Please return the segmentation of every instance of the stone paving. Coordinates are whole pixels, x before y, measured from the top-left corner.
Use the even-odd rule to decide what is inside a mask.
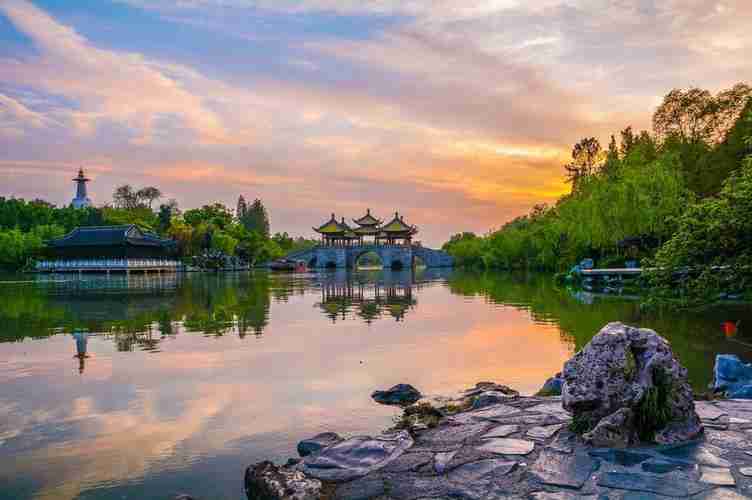
[[[304,474],[308,480],[319,484],[321,493],[279,497],[300,499],[331,498],[344,500],[507,499],[564,500],[577,498],[614,499],[688,498],[729,500],[752,497],[752,400],[697,401],[695,406],[705,428],[704,436],[687,444],[672,446],[652,446],[624,449],[594,448],[587,446],[568,428],[571,418],[562,408],[560,397],[534,397],[508,396],[505,400],[483,408],[447,415],[431,428],[419,423],[410,428],[368,440],[362,437],[346,440],[280,469]],[[368,443],[369,450],[360,450],[354,440]],[[348,452],[345,458],[337,452],[337,447]],[[254,499],[252,486],[247,484],[250,499]],[[361,457],[370,457],[360,464]]]

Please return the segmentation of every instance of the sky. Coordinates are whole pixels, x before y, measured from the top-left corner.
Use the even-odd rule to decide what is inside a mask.
[[[670,89],[695,86],[717,91],[752,78],[751,1],[739,0],[139,0],[0,0],[0,196],[46,199],[61,206],[74,197],[72,178],[81,166],[92,179],[89,188],[94,204],[109,203],[114,187],[127,183],[137,187],[155,185],[186,209],[218,201],[234,208],[238,195],[263,200],[271,216],[272,230],[307,236],[333,212],[350,220],[370,210],[385,220],[397,210],[418,227],[423,244],[438,245],[460,230],[484,233],[568,191],[562,172],[573,143],[588,135],[603,141],[625,127],[650,128],[651,113]]]

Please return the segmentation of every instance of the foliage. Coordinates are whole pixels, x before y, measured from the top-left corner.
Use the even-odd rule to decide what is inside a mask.
[[[151,209],[154,201],[162,197],[162,193],[158,188],[150,186],[136,190],[130,184],[125,184],[117,187],[113,193],[113,202],[116,208],[129,210],[139,208],[146,208]]]
[[[240,223],[249,231],[256,232],[266,238],[270,237],[270,225],[267,212],[261,200],[256,198],[239,219]]]
[[[692,306],[715,301],[726,293],[737,294],[748,292],[752,286],[752,219],[749,215],[752,211],[752,156],[743,163],[741,170],[728,178],[718,196],[702,200],[688,207],[678,220],[677,229],[673,235],[647,264],[650,269],[647,275],[652,291],[651,301],[672,301],[683,306]]]
[[[481,237],[466,233],[454,236],[444,246],[460,266],[511,269],[566,270],[583,258],[593,258],[601,263],[623,265],[624,261],[653,257],[658,248],[665,244],[658,262],[672,273],[680,266],[727,266],[729,262],[739,263],[716,283],[717,274],[703,273],[685,281],[684,291],[688,296],[697,288],[715,293],[732,278],[745,288],[750,281],[740,267],[749,255],[750,241],[743,231],[742,213],[749,208],[744,194],[745,174],[738,174],[744,158],[752,153],[752,145],[743,139],[752,134],[752,87],[740,84],[715,96],[699,89],[675,90],[668,94],[654,116],[654,134],[644,131],[636,133],[629,126],[619,133],[619,142],[613,135],[605,152],[596,138],[588,137],[574,145],[571,162],[563,167],[572,187],[570,193],[561,197],[552,206],[538,205],[527,215],[516,218],[498,230]],[[725,252],[706,249],[711,237],[694,252],[682,247],[698,247],[689,233],[700,230],[697,224],[714,224],[712,238],[731,248]],[[717,200],[713,197],[730,181],[736,188],[725,187]],[[733,198],[738,210],[731,208],[731,201],[721,202],[725,198]],[[666,287],[670,280],[664,272],[661,284]],[[679,253],[673,261],[669,256],[675,252]]]

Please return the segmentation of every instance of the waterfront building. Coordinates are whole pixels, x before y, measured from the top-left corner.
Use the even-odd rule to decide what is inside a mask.
[[[141,270],[145,272],[154,271],[177,271],[182,267],[176,256],[176,241],[161,238],[155,234],[143,230],[132,223],[131,225],[83,227],[77,228],[61,238],[46,241],[46,250],[47,258],[37,263],[36,269],[40,271],[57,272],[82,272],[87,271],[100,272]]]
[[[78,176],[72,179],[76,184],[76,194],[71,203],[72,208],[86,208],[92,206],[92,202],[88,197],[86,184],[91,180],[84,175],[83,169],[79,169]]]

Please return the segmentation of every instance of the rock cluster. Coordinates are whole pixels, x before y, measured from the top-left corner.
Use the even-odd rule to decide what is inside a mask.
[[[621,449],[592,447],[570,429],[572,419],[557,397],[524,397],[520,396],[480,409],[455,412],[459,400],[437,410],[444,414],[436,426],[403,432],[368,438],[352,438],[322,449],[298,462],[280,468],[264,462],[249,469],[246,475],[246,487],[250,500],[307,500],[320,498],[330,500],[413,500],[429,498],[487,499],[494,498],[553,500],[615,498],[684,498],[736,500],[751,497],[752,490],[752,401],[697,401],[697,411],[708,431],[700,439],[681,445]]]
[[[620,323],[609,323],[579,352],[564,364],[562,394],[564,408],[573,414],[573,429],[582,435],[585,441],[596,446],[625,447],[647,442],[670,444],[685,442],[701,434],[702,426],[695,410],[692,391],[687,378],[687,371],[676,359],[667,341],[651,330],[634,328]]]
[[[722,354],[716,357],[714,372],[714,382],[713,387],[714,391],[724,393],[725,396],[729,398],[752,399],[752,364],[744,364],[736,355]]]

